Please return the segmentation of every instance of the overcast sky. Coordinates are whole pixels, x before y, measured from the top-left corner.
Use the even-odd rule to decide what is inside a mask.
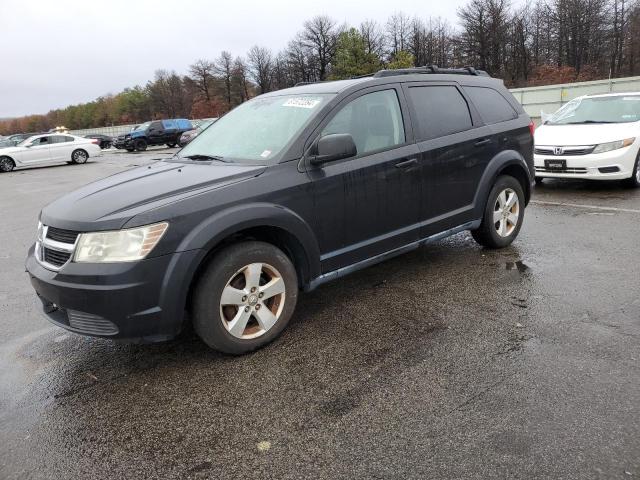
[[[383,23],[395,10],[425,18],[441,16],[456,23],[456,10],[465,0],[429,2],[425,0],[373,0],[354,2],[342,0],[302,1],[298,0],[266,1],[241,0],[223,1],[185,0],[174,2],[163,0],[110,0],[98,2],[94,0],[0,0],[0,118],[47,112],[51,109],[89,101],[108,93],[117,93],[126,87],[146,83],[160,67],[185,74],[190,63],[199,58],[213,59],[224,49],[241,56],[254,44],[264,45],[276,51],[284,47],[307,19],[318,14],[326,14],[355,26],[365,19],[373,19]]]

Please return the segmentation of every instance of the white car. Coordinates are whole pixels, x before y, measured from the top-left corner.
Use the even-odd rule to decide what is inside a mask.
[[[624,180],[631,186],[640,187],[640,169],[638,160],[640,148],[640,93],[617,93],[613,94],[591,95],[577,98],[564,105],[535,131],[535,139],[534,160],[536,181],[540,182],[544,178],[576,178],[598,180]]]
[[[67,134],[54,133],[31,136],[13,147],[4,148],[0,150],[0,172],[8,172],[18,167],[23,167],[67,162],[77,164],[85,163],[89,158],[101,155],[101,150],[98,144],[98,140],[90,139]]]

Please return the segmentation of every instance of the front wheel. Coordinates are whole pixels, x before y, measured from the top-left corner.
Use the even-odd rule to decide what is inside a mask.
[[[626,185],[632,188],[640,188],[640,153],[636,160],[632,174],[630,178],[625,180]]]
[[[15,164],[13,160],[9,157],[5,156],[1,156],[3,157],[0,157],[0,172],[6,173],[11,171],[15,168]]]
[[[489,248],[503,248],[511,244],[518,234],[523,223],[525,204],[523,189],[519,182],[513,177],[506,175],[498,177],[489,195],[480,227],[471,232],[474,239],[480,244]]]
[[[218,252],[207,266],[196,286],[191,307],[194,329],[203,341],[212,348],[230,354],[238,355],[252,351],[265,345],[277,337],[287,325],[295,309],[298,290],[297,274],[292,262],[281,250],[270,244],[256,241],[246,241],[228,247]]]
[[[147,148],[147,142],[143,139],[137,139],[134,144],[135,150],[140,151],[145,151]]]

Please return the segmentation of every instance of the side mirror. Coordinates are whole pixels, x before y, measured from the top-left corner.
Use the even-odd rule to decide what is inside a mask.
[[[313,148],[314,153],[310,157],[310,163],[316,167],[329,162],[346,158],[352,157],[357,155],[357,148],[351,134],[330,134],[320,138]]]

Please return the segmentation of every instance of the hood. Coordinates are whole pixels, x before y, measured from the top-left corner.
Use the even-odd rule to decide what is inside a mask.
[[[119,229],[133,216],[180,200],[192,196],[218,189],[259,175],[268,167],[252,165],[216,164],[188,164],[165,162],[157,162],[156,164],[126,171],[89,184],[60,198],[42,209],[41,220],[44,224],[66,229],[83,231]]]
[[[4,146],[0,145],[0,148],[3,155],[8,155],[15,152],[19,152],[24,150],[24,147],[10,146],[2,147]]]
[[[536,146],[561,146],[584,145],[592,145],[620,140],[632,137],[640,136],[640,124],[637,122],[629,123],[603,124],[563,125],[542,125],[536,129],[534,137]]]

